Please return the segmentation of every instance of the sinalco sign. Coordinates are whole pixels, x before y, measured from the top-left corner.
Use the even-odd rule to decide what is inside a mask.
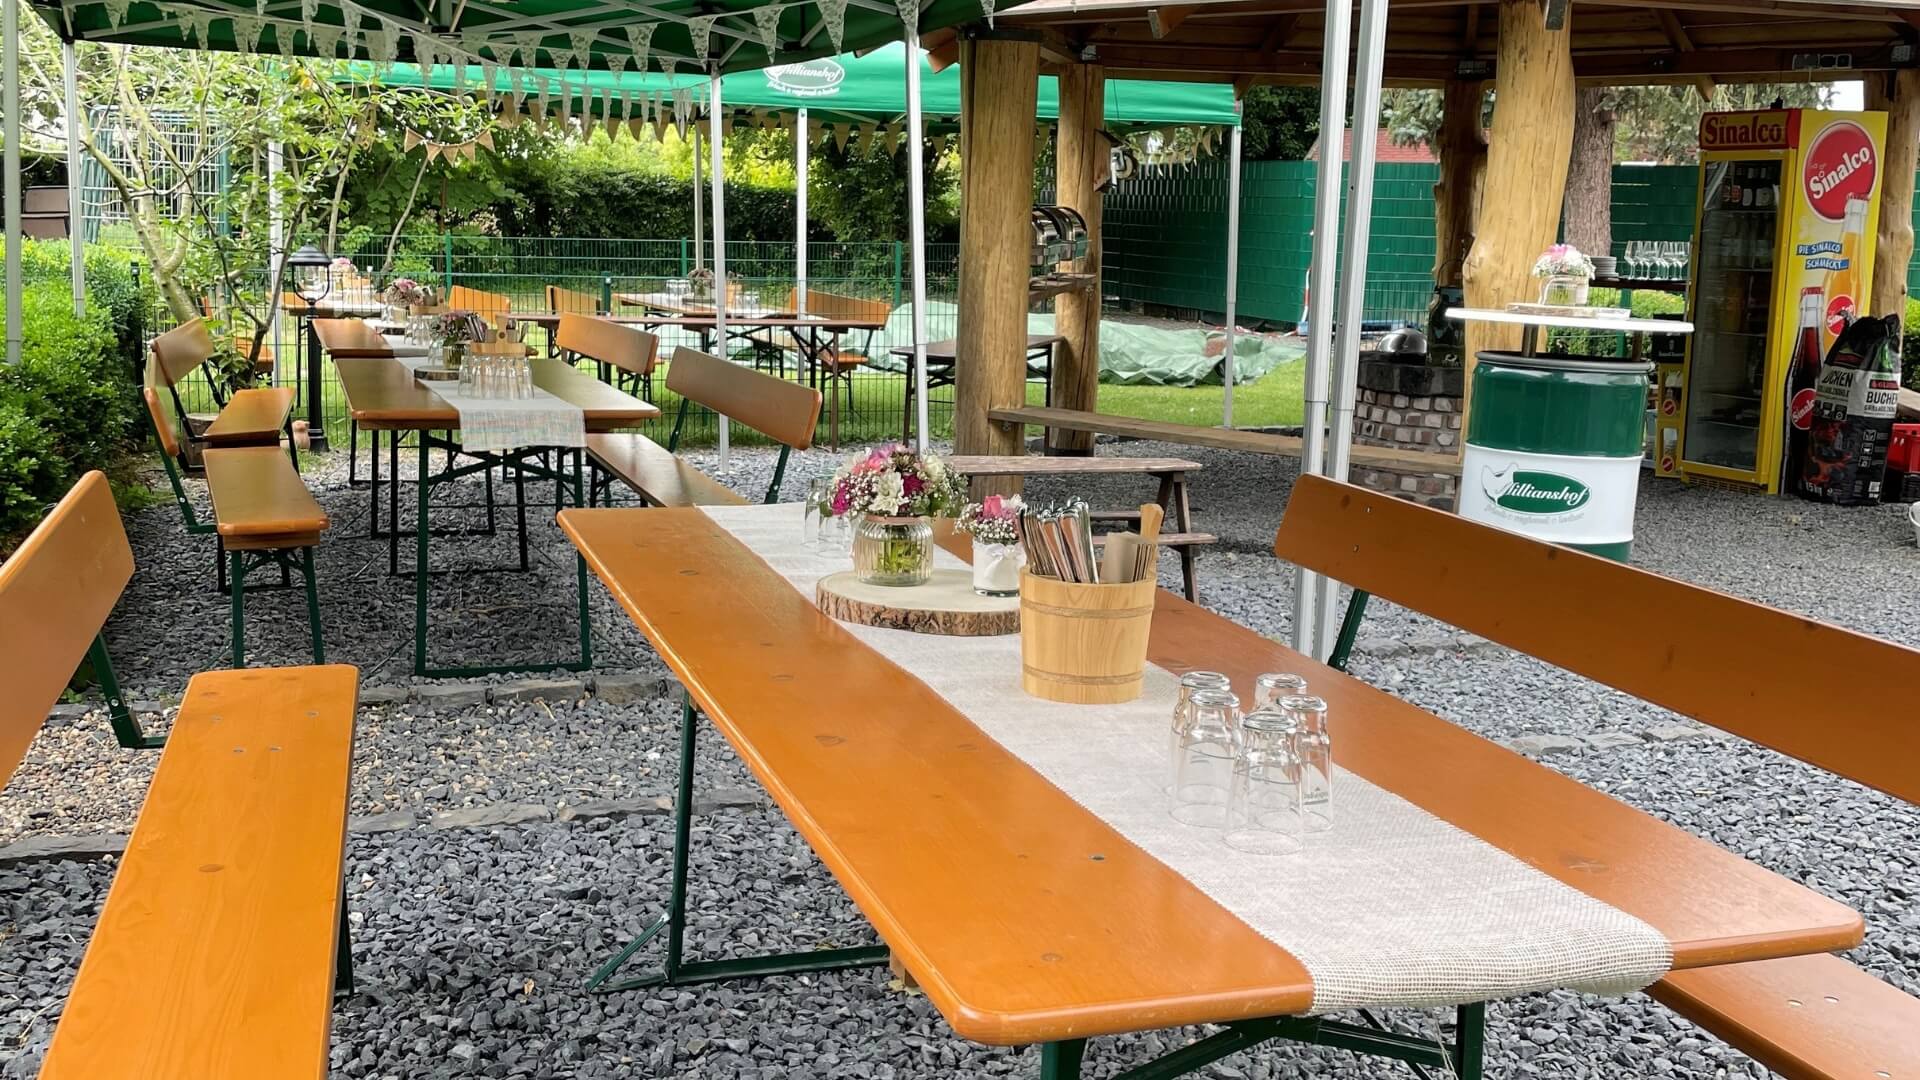
[[[1552,472],[1528,471],[1509,468],[1502,472],[1483,469],[1481,480],[1484,493],[1493,504],[1515,513],[1531,515],[1553,515],[1571,512],[1585,506],[1591,497],[1591,490],[1587,484],[1575,478]]]
[[[793,96],[806,98],[830,96],[837,93],[846,76],[845,69],[833,59],[819,59],[797,63],[773,66],[764,70],[768,86]]]

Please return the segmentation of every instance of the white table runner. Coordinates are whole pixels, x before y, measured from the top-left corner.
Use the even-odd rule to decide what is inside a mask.
[[[1178,686],[1175,675],[1149,664],[1141,699],[1115,706],[1069,706],[1029,697],[1021,688],[1019,637],[946,637],[844,624],[856,637],[928,685],[997,742],[1102,820],[1301,961],[1315,981],[1315,1013],[1374,1006],[1442,1007],[1560,988],[1618,995],[1645,987],[1669,971],[1672,946],[1651,926],[1580,892],[1345,770],[1336,769],[1334,829],[1312,837],[1302,856],[1259,857],[1226,848],[1219,833],[1174,822],[1164,793],[1166,738]],[[846,555],[808,550],[799,543],[799,505],[701,508],[812,601],[817,579],[849,567]],[[936,565],[960,567],[965,563],[937,548]]]
[[[507,451],[530,446],[581,447],[585,445],[584,411],[579,407],[535,386],[532,398],[510,399],[481,397],[464,391],[457,381],[433,381],[425,384],[459,413],[460,445],[470,451]],[[431,363],[428,357],[395,357],[411,371]]]

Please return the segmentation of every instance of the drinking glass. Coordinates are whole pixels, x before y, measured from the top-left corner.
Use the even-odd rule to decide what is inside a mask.
[[[1179,694],[1173,711],[1168,750],[1168,774],[1166,790],[1171,793],[1178,782],[1179,765],[1182,757],[1182,741],[1191,723],[1191,696],[1195,691],[1205,689],[1231,691],[1230,680],[1224,675],[1215,671],[1195,670],[1182,675],[1179,685]]]
[[[474,386],[476,363],[470,358],[460,366],[458,374],[458,385],[460,393],[470,395],[474,393]]]
[[[804,547],[810,550],[820,550],[823,542],[822,508],[826,499],[828,477],[816,476],[808,480],[803,512],[803,525],[802,542]]]
[[[1189,698],[1191,718],[1187,732],[1182,736],[1180,759],[1172,801],[1173,818],[1185,824],[1211,828],[1225,827],[1227,806],[1239,745],[1239,698],[1228,690],[1198,689]]]
[[[1266,673],[1256,677],[1252,704],[1255,711],[1275,704],[1280,697],[1303,695],[1307,692],[1307,683],[1304,677],[1290,673]]]
[[[1296,726],[1295,742],[1301,764],[1302,801],[1305,831],[1311,833],[1327,831],[1332,828],[1333,766],[1330,733],[1327,724],[1327,704],[1322,698],[1310,695],[1295,695],[1281,699],[1276,705],[1292,718]]]
[[[525,357],[520,357],[515,362],[515,366],[519,395],[523,399],[530,399],[534,397],[534,388],[530,359]]]
[[[1303,776],[1294,717],[1276,707],[1264,707],[1247,714],[1241,721],[1242,743],[1233,774],[1227,812],[1225,844],[1238,851],[1259,855],[1283,855],[1302,851],[1305,833]]]

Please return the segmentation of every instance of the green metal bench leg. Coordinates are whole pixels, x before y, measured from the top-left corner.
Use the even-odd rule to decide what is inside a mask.
[[[1454,1071],[1459,1080],[1483,1080],[1485,1037],[1485,1006],[1482,1002],[1461,1006],[1458,1010],[1458,1019],[1454,1049]]]
[[[354,993],[355,985],[351,944],[349,916],[343,880],[337,941],[335,988],[336,996],[347,996]]]
[[[580,641],[580,662],[584,670],[592,666],[592,630],[588,581],[589,571],[583,554],[576,552],[576,580]],[[586,507],[583,479],[585,471],[585,455],[583,450],[577,448],[572,451],[572,497],[574,507]]]
[[[315,549],[310,546],[301,549],[301,560],[304,579],[313,658],[315,664],[326,664],[321,617],[317,592],[315,568]]]
[[[1329,667],[1344,673],[1371,594],[1365,591],[1354,590],[1340,625],[1334,645],[1327,662]]]
[[[1079,1080],[1086,1046],[1086,1039],[1077,1039],[1043,1044],[1041,1050],[1040,1080]]]
[[[106,703],[110,724],[120,747],[134,749],[158,749],[165,745],[165,737],[146,735],[124,700],[103,635],[97,634],[88,652],[88,660]]]
[[[235,669],[245,667],[244,623],[244,584],[245,568],[243,564],[243,551],[233,551],[229,553],[232,562],[230,567],[232,664]]]

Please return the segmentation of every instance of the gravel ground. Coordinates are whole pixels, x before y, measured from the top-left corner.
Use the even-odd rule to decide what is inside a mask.
[[[429,699],[363,706],[359,722],[348,860],[359,992],[335,1010],[334,1077],[948,1078],[1033,1075],[1032,1051],[983,1049],[956,1039],[922,997],[889,986],[885,972],[844,973],[667,993],[584,994],[584,978],[664,903],[671,829],[658,800],[673,788],[678,706],[670,695],[596,696],[567,674],[538,700],[473,703],[471,681],[448,688],[411,677],[412,579],[387,576],[385,543],[366,540],[366,491],[345,489],[339,455],[306,467],[335,524],[319,560],[330,659],[360,664],[372,699],[404,687]],[[1707,730],[1556,669],[1381,603],[1369,614],[1354,672],[1479,733],[1539,753],[1547,764],[1855,906],[1867,917],[1869,941],[1852,958],[1907,991],[1920,993],[1920,810]],[[1896,508],[1846,511],[1657,483],[1642,490],[1636,558],[1644,566],[1911,644],[1920,644],[1920,554]],[[722,743],[708,734],[700,756],[690,948],[703,955],[872,941],[856,911]],[[1553,993],[1492,1006],[1490,1077],[1763,1077],[1769,1074],[1642,996],[1619,1001]],[[0,1077],[33,1076],[112,873],[113,858],[96,856],[0,864]],[[125,684],[159,730],[191,671],[226,663],[226,601],[211,590],[210,544],[183,536],[171,505],[136,514],[128,523],[140,568],[107,633]],[[1101,453],[1188,457],[1204,464],[1192,492],[1198,525],[1223,539],[1201,556],[1202,602],[1266,633],[1285,633],[1292,574],[1268,553],[1294,465],[1191,447],[1119,442]],[[148,779],[154,755],[116,749],[99,714],[62,715],[49,722],[0,800],[0,842],[126,831]],[[530,515],[536,572],[435,579],[435,661],[509,659],[562,652],[574,633],[572,556],[548,512]],[[1333,1051],[1278,1047],[1233,1057],[1206,1072],[1214,1077],[1370,1079],[1407,1073]],[[307,646],[300,594],[261,592],[248,603],[253,663],[305,662]],[[596,672],[661,676],[660,663],[597,584],[592,587]],[[1098,1040],[1088,1074],[1102,1078],[1201,1033],[1188,1031]],[[435,540],[434,566],[511,561],[515,542],[505,530],[491,539]],[[1151,496],[1145,480],[1029,484],[1040,499],[1080,490],[1098,504],[1125,505]],[[763,490],[772,456],[742,449],[724,479],[743,493]],[[818,451],[797,458],[787,492],[835,462]],[[1432,1031],[1434,1014],[1405,1014],[1397,1022]]]

